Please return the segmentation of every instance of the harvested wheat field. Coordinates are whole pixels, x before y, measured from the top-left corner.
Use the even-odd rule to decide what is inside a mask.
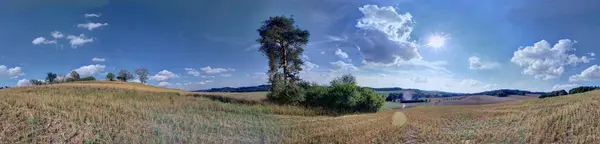
[[[279,106],[262,103],[247,104],[222,102],[203,97],[206,94],[192,93],[137,84],[116,82],[88,82],[14,88],[0,90],[0,143],[198,143],[594,143],[600,140],[600,121],[600,91],[552,98],[486,105],[460,106],[420,106],[403,110],[392,109],[376,113],[339,116],[328,116],[317,110],[288,106]],[[214,93],[210,95],[221,95],[228,98],[227,93]],[[238,98],[244,95],[238,93],[231,97]],[[249,97],[256,97],[256,94],[250,94]]]

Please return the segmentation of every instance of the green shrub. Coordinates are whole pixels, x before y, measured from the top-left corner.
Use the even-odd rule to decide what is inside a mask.
[[[341,113],[366,112],[377,112],[384,105],[385,101],[385,97],[376,93],[372,89],[366,88],[362,88],[356,85],[356,81],[354,77],[350,75],[345,75],[335,79],[331,82],[331,86],[321,86],[316,84],[312,84],[305,94],[305,98],[304,105],[314,107],[318,107],[323,108]]]
[[[291,82],[284,80],[282,74],[278,73],[277,72],[271,81],[272,85],[270,90],[268,94],[267,95],[267,100],[278,104],[285,104],[296,105],[301,104],[304,100],[304,89],[300,86],[298,82]]]
[[[572,94],[581,93],[594,90],[599,89],[600,89],[600,87],[594,86],[579,86],[581,87],[574,88],[569,90],[569,94]]]

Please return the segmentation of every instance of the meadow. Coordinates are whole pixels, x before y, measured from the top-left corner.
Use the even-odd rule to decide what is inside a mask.
[[[7,143],[594,143],[600,140],[600,91],[542,99],[532,99],[523,101],[484,105],[454,106],[438,106],[424,105],[402,110],[393,108],[375,113],[334,116],[326,115],[318,110],[292,106],[282,106],[265,103],[249,103],[225,102],[208,97],[212,96],[253,101],[261,98],[261,93],[196,93],[132,83],[114,82],[79,82],[71,83],[4,89],[0,91],[0,143]]]

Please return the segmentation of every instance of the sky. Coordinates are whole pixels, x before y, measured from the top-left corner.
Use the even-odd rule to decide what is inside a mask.
[[[163,87],[187,90],[194,90],[218,87],[234,87],[266,84],[267,58],[259,52],[256,40],[259,36],[256,30],[271,16],[293,16],[297,26],[310,32],[309,42],[304,48],[303,60],[307,61],[300,78],[321,84],[326,84],[335,77],[350,73],[356,76],[359,85],[373,87],[396,87],[455,92],[475,92],[498,89],[518,89],[536,91],[546,91],[567,89],[583,85],[600,85],[600,62],[596,57],[600,52],[597,35],[600,31],[600,6],[600,1],[590,0],[506,0],[498,1],[462,0],[352,0],[266,0],[174,1],[152,0],[7,0],[0,2],[0,86],[27,86],[30,79],[44,79],[48,71],[64,75],[76,70],[82,76],[92,76],[103,80],[108,72],[116,73],[122,69],[132,72],[139,68],[147,68],[151,75],[148,84]]]

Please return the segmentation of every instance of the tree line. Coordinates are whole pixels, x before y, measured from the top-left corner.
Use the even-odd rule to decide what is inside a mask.
[[[565,90],[560,90],[554,91],[540,95],[539,98],[546,98],[560,96],[564,95],[573,94],[581,93],[590,91],[600,89],[600,87],[596,86],[578,86],[580,87],[573,88],[568,91],[568,92]]]
[[[81,77],[79,73],[76,71],[71,71],[68,76],[59,76],[59,75],[55,73],[49,72],[46,74],[46,78],[43,80],[33,79],[28,82],[32,85],[38,85],[53,84],[73,82],[82,81],[95,81],[96,79],[95,77],[91,76],[85,77]],[[105,76],[106,80],[113,81],[117,80],[126,82],[131,80],[135,78],[137,76],[141,83],[145,84],[149,78],[149,73],[147,69],[145,68],[138,68],[135,72],[135,76],[132,74],[127,70],[120,70],[116,75],[113,73],[109,73]]]

